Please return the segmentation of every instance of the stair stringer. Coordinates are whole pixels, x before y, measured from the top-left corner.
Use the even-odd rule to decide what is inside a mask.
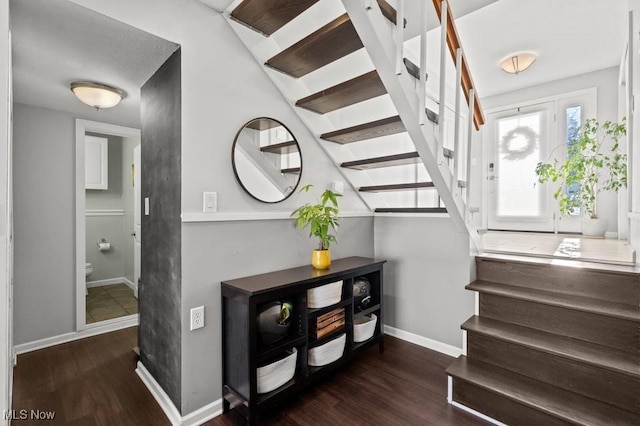
[[[230,18],[231,8],[222,13],[227,23],[246,47],[249,52],[261,67],[272,82],[278,89],[306,128],[314,137],[319,146],[332,162],[345,181],[372,212],[378,207],[389,207],[385,199],[376,193],[362,193],[357,189],[361,186],[376,185],[366,172],[351,170],[340,167],[340,163],[354,158],[349,147],[342,145],[338,147],[334,144],[320,139],[320,135],[328,129],[335,129],[339,127],[331,121],[327,114],[321,115],[295,107],[296,102],[299,98],[314,93],[305,84],[304,78],[294,79],[275,70],[267,68],[263,64],[273,52],[281,49],[275,41],[276,37],[264,38],[250,29]]]
[[[395,53],[394,35],[389,27],[385,24],[383,16],[376,1],[342,0],[343,4],[375,67],[386,89],[432,180],[458,232],[468,232],[473,243],[478,252],[482,252],[481,238],[473,224],[466,219],[466,209],[461,195],[457,188],[452,188],[448,185],[452,180],[452,173],[445,163],[441,152],[433,152],[438,145],[436,136],[429,126],[419,124],[419,114],[424,114],[419,108],[418,94],[413,87],[411,79],[406,73],[397,74],[394,61]]]

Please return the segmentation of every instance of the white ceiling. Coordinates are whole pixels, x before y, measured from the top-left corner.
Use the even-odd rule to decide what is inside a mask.
[[[481,97],[485,97],[609,67],[619,65],[625,41],[628,2],[621,0],[500,0],[456,20],[457,26],[472,75]],[[499,68],[499,61],[520,50],[538,54],[538,60],[525,72],[518,75],[507,74]],[[454,14],[458,14],[455,8],[457,4],[452,2]]]
[[[12,35],[14,100],[19,103],[29,104],[63,111],[97,120],[104,118],[118,124],[135,125],[139,124],[140,106],[139,88],[177,48],[177,45],[64,0],[10,0],[10,19]],[[97,111],[76,99],[68,87],[72,80],[91,80],[119,87],[127,93],[127,97],[117,106],[109,110]]]

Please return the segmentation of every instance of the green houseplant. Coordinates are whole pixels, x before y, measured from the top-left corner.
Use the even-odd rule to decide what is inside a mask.
[[[607,224],[597,216],[596,195],[603,191],[612,191],[616,192],[627,185],[627,155],[621,151],[619,141],[626,133],[626,121],[624,117],[619,124],[608,121],[601,124],[594,119],[587,119],[576,137],[569,142],[566,160],[561,163],[556,160],[552,162],[538,163],[535,170],[539,183],[553,182],[559,184],[553,196],[559,203],[559,209],[562,215],[574,214],[578,212],[583,215],[582,230],[584,235],[597,236],[603,236]]]
[[[338,199],[341,195],[328,189],[321,194],[320,201],[314,204],[307,203],[299,207],[292,212],[291,216],[296,218],[295,226],[299,229],[309,228],[309,237],[317,237],[319,241],[318,249],[314,250],[312,254],[312,265],[317,269],[327,269],[330,264],[330,255],[329,248],[331,243],[336,242],[336,237],[329,232],[335,231],[339,225],[339,215]],[[314,185],[307,185],[301,188],[299,192],[308,192]]]

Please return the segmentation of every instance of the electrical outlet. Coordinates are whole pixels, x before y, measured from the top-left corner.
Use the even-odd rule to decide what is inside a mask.
[[[205,327],[204,306],[199,306],[201,307],[192,308],[190,312],[190,330],[192,331],[201,328]]]

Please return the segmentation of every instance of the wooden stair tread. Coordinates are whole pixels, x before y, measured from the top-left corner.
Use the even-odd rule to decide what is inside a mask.
[[[420,80],[420,70],[419,66],[413,63],[412,61],[405,57],[404,59],[403,57],[403,62],[408,73],[414,78],[418,80]],[[428,74],[425,73],[427,78],[428,80]]]
[[[266,35],[272,34],[319,1],[317,0],[245,0],[237,7],[232,12],[230,16],[237,21]]]
[[[341,163],[341,167],[362,170],[387,167],[397,166],[401,165],[414,164],[420,161],[418,152],[411,152],[407,153],[404,153],[358,160]]]
[[[376,208],[374,213],[413,213],[417,214],[422,213],[430,214],[437,213],[447,213],[447,209],[443,207],[430,207],[426,208],[422,207],[418,207],[414,208]]]
[[[265,64],[270,67],[294,77],[299,78],[360,49],[363,45],[348,15],[345,13],[306,37],[269,59]]]
[[[323,134],[320,137],[325,140],[338,143],[345,144],[370,139],[401,133],[407,131],[399,116],[394,116],[346,128]]]
[[[517,374],[461,355],[446,370],[447,374],[457,379],[466,381],[511,400],[574,424],[597,425],[633,425],[638,423],[638,416],[605,403]]]
[[[386,90],[376,71],[374,70],[354,78],[301,99],[296,102],[296,106],[315,112],[323,114],[351,105],[386,94]]]
[[[300,151],[297,142],[294,140],[288,141],[276,144],[268,145],[260,147],[260,151],[263,152],[281,154],[287,154],[296,152]]]
[[[301,171],[301,167],[293,167],[295,168],[291,168],[281,169],[281,173],[286,174],[299,174]]]
[[[635,321],[640,323],[640,307],[636,307],[620,303],[594,299],[580,296],[574,296],[546,291],[495,283],[487,281],[477,280],[466,286],[466,289],[474,291],[549,305],[591,313],[603,315],[626,320]]]
[[[322,134],[319,138],[329,141],[344,144],[356,142],[405,132],[406,129],[399,116],[394,116],[354,126]],[[438,123],[438,118],[436,113],[426,109],[428,119],[436,124]]]
[[[392,184],[382,185],[368,186],[360,187],[359,190],[361,192],[376,192],[395,191],[399,191],[421,189],[431,189],[435,188],[434,183],[432,182],[416,182],[414,183]]]
[[[460,327],[466,331],[480,334],[570,359],[640,378],[640,355],[592,343],[529,328],[484,317],[473,316]]]
[[[392,6],[385,0],[376,0],[379,6],[384,17],[388,19],[392,23],[397,25],[397,13],[396,9]],[[404,19],[404,26],[405,28],[408,20]]]

